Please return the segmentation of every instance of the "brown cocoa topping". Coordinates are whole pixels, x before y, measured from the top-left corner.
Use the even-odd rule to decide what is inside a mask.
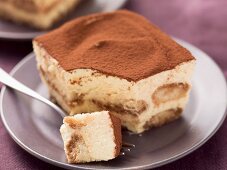
[[[114,132],[114,136],[115,138],[114,140],[116,145],[115,152],[115,157],[117,157],[120,153],[120,152],[122,145],[122,140],[121,125],[121,120],[110,113],[110,117],[111,119]]]
[[[35,38],[41,48],[42,47],[47,51],[49,55],[56,59],[61,67],[67,71],[71,71],[77,69],[89,68],[105,74],[124,78],[130,81],[137,81],[148,77],[166,70],[174,69],[177,65],[194,59],[190,52],[178,44],[143,17],[135,13],[124,10],[114,12],[93,14],[88,16],[84,16],[67,23],[61,27],[53,31]]]

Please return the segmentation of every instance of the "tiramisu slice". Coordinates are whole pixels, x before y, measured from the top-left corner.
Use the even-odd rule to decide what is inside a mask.
[[[68,162],[71,163],[80,163],[96,161],[105,161],[113,159],[119,155],[122,143],[121,127],[121,123],[119,119],[113,116],[107,111],[101,111],[103,112],[98,112],[82,114],[78,114],[73,116],[69,116],[65,117],[63,121],[65,123],[61,126],[60,130],[64,143],[64,147]]]
[[[47,29],[51,27],[55,22],[60,20],[61,19],[78,4],[79,0],[0,0],[0,17],[11,20],[18,23],[22,23],[41,29]]]
[[[139,133],[151,127],[159,126],[178,118],[183,110],[187,101],[191,85],[190,81],[195,64],[195,59],[190,52],[178,44],[155,26],[150,23],[144,17],[128,11],[118,11],[116,12],[95,14],[79,18],[66,24],[58,29],[36,38],[33,43],[38,65],[43,81],[48,85],[51,97],[71,115],[78,113],[104,110],[108,110],[121,119],[123,126],[136,133]]]

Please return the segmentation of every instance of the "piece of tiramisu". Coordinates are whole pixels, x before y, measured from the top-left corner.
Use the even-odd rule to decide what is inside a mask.
[[[78,114],[73,116],[68,116],[64,118],[63,123],[65,123],[61,126],[60,130],[64,143],[64,147],[67,159],[69,163],[82,163],[96,161],[105,161],[113,159],[119,155],[121,148],[122,144],[121,125],[121,121],[117,118],[112,115],[107,111],[101,111],[103,112],[98,112],[82,114]]]
[[[41,29],[46,29],[51,28],[53,24],[61,19],[67,14],[78,4],[79,0],[0,0],[0,17],[11,20],[18,23],[22,23]]]
[[[51,97],[70,115],[79,113],[105,110],[109,110],[117,117],[121,119],[123,126],[136,133],[140,133],[149,128],[159,126],[176,119],[180,116],[187,102],[191,85],[190,81],[195,64],[195,59],[188,50],[182,47],[159,29],[141,16],[132,12],[122,10],[117,12],[95,14],[78,18],[51,32],[34,39],[33,44],[39,69],[41,74],[42,79],[48,86]]]

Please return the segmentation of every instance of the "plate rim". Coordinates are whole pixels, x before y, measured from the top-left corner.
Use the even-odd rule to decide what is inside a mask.
[[[75,164],[68,164],[57,161],[49,158],[40,154],[28,147],[19,140],[16,136],[11,130],[6,121],[4,117],[3,110],[3,100],[5,92],[7,88],[6,86],[3,86],[1,91],[0,98],[0,112],[2,121],[4,126],[11,137],[21,148],[25,150],[32,155],[39,159],[43,161],[59,167],[62,167],[68,169],[72,168],[85,169],[91,169],[93,168],[85,167],[81,168]],[[225,110],[220,121],[218,123],[216,127],[210,133],[207,137],[203,139],[198,142],[193,146],[182,152],[167,159],[158,162],[154,165],[149,164],[145,165],[137,166],[134,167],[122,168],[126,170],[131,169],[141,169],[154,168],[162,166],[168,164],[186,156],[187,155],[193,152],[199,148],[209,140],[218,130],[221,126],[225,120],[227,116],[227,106],[225,106]],[[225,85],[225,90],[227,91],[227,81],[222,71],[216,62],[207,54],[195,46],[183,40],[174,37],[174,41],[175,40],[186,45],[190,48],[192,48],[196,50],[208,58],[216,67],[217,68],[220,75],[224,81]],[[32,51],[31,53],[27,55],[18,63],[16,65],[10,72],[10,75],[13,76],[18,70],[20,68],[29,60],[33,57],[34,57],[34,53]],[[227,103],[227,98],[226,96],[226,102],[224,103]]]
[[[38,36],[47,32],[48,31],[38,30],[34,30],[34,32],[26,33],[8,32],[1,32],[0,30],[0,40],[6,40],[23,41],[27,41],[31,40],[37,36]],[[121,0],[118,5],[114,8],[109,11],[116,10],[117,10],[121,8],[126,4],[128,0]],[[106,10],[102,12],[107,12]],[[9,21],[5,21],[3,22],[7,22]],[[15,24],[17,23],[13,23],[11,24]],[[54,29],[56,29],[55,27]]]
[[[35,37],[42,34],[42,33],[46,33],[42,31],[38,32],[40,31],[36,31],[32,33],[16,33],[4,32],[0,32],[0,39],[2,40],[6,40],[21,41],[29,41],[33,39]]]

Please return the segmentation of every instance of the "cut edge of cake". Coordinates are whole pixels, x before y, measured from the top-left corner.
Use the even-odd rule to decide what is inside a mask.
[[[63,121],[64,124],[61,126],[60,130],[64,143],[64,148],[67,159],[69,163],[82,163],[96,161],[107,161],[116,158],[120,153],[121,148],[122,144],[121,125],[121,120],[113,116],[110,112],[106,111],[100,111],[102,112],[84,113],[65,117]]]

